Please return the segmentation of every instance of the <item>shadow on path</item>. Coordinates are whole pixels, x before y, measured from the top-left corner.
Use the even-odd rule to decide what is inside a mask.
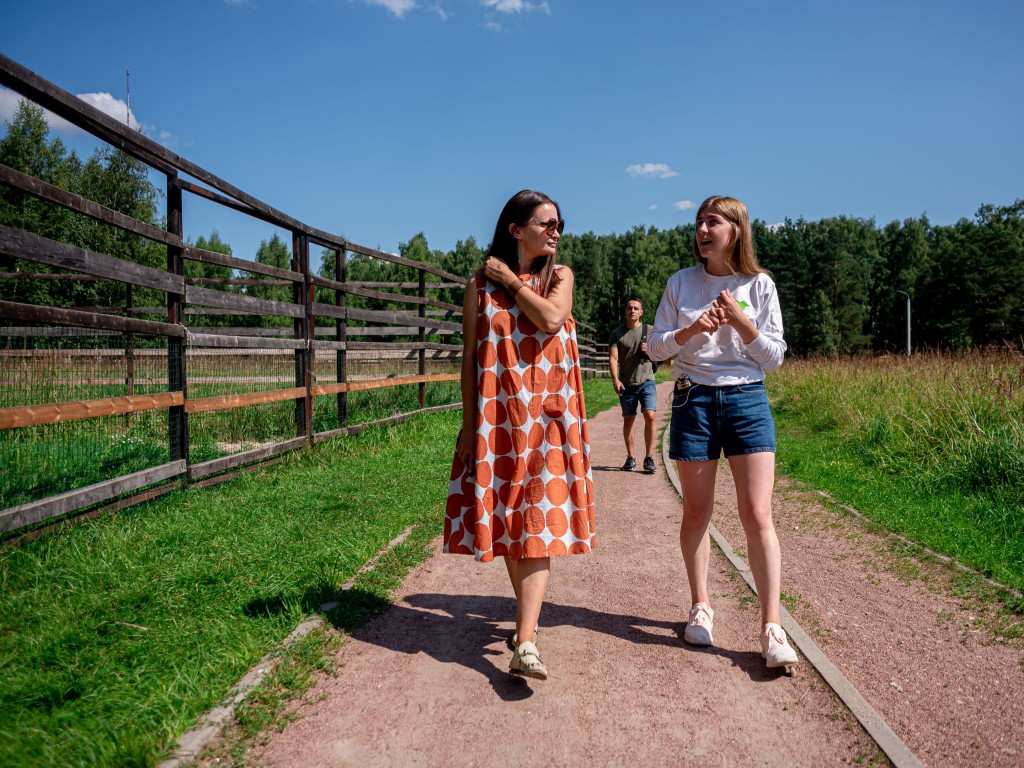
[[[508,652],[506,646],[511,630],[511,619],[515,614],[515,600],[510,597],[422,593],[407,595],[403,601],[386,609],[380,617],[354,633],[360,641],[407,655],[424,654],[441,663],[462,665],[481,674],[501,699],[508,701],[522,700],[534,695],[527,680],[506,671]],[[561,626],[584,628],[639,645],[658,645],[683,653],[707,654],[721,657],[756,683],[776,679],[780,673],[765,669],[760,653],[717,647],[696,647],[685,644],[680,637],[686,624],[607,612],[546,601],[541,618],[542,631]],[[358,595],[351,595],[353,601],[362,602]],[[338,627],[348,622],[332,622]],[[342,627],[351,631],[352,625]]]

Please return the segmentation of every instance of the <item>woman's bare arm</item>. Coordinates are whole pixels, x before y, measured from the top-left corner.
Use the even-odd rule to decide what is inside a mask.
[[[563,265],[555,274],[552,287],[547,297],[543,297],[526,286],[515,291],[514,299],[519,307],[536,326],[547,333],[555,333],[567,322],[572,310],[574,278],[572,270]],[[484,272],[487,278],[497,282],[507,289],[519,279],[504,262],[494,257],[489,257],[485,262]]]

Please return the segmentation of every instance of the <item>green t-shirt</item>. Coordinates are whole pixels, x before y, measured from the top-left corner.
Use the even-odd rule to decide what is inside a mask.
[[[643,323],[632,329],[628,329],[625,325],[621,325],[612,332],[609,338],[609,349],[614,345],[618,348],[618,372],[620,382],[626,386],[635,386],[655,378],[653,368],[650,359],[640,351],[640,346],[643,335]]]

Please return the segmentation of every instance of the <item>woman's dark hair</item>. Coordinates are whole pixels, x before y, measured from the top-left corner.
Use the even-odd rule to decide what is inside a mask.
[[[521,190],[509,199],[502,210],[496,225],[493,238],[485,256],[501,259],[514,273],[519,274],[519,252],[518,243],[510,231],[510,224],[525,226],[537,207],[546,203],[550,203],[555,206],[559,219],[562,218],[559,205],[545,194],[531,190]],[[554,255],[541,259],[535,259],[531,266],[531,284],[542,296],[546,296],[551,288],[554,277]]]

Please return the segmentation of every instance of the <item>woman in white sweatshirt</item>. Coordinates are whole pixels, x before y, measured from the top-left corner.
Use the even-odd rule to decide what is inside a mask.
[[[780,368],[786,351],[777,291],[769,274],[759,266],[754,253],[749,215],[743,203],[732,197],[711,196],[698,208],[693,251],[699,265],[678,271],[668,280],[648,341],[648,356],[655,361],[675,356],[673,375],[676,380],[670,430],[670,458],[675,460],[683,489],[684,509],[679,541],[686,566],[692,604],[683,640],[694,645],[713,645],[713,608],[706,588],[710,551],[708,532],[713,510],[715,481],[719,457],[724,453],[734,477],[740,518],[745,532],[749,559],[761,606],[761,650],[769,668],[793,666],[798,660],[780,624],[781,554],[771,515],[776,445],[774,423],[764,386],[765,371]]]

